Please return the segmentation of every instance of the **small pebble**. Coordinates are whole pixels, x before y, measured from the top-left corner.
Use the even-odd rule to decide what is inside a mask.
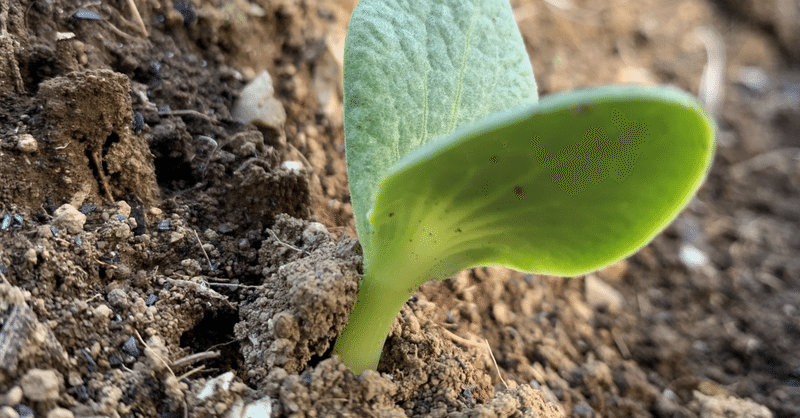
[[[52,410],[47,414],[47,418],[74,418],[73,414],[70,410],[62,408],[56,408]]]
[[[18,386],[14,386],[4,395],[3,400],[5,404],[12,405],[16,405],[22,401],[23,393],[22,389]]]
[[[33,409],[28,406],[24,404],[19,404],[13,407],[19,418],[34,418],[34,413]]]
[[[89,203],[84,203],[79,210],[79,211],[85,215],[87,215],[95,211],[97,207],[96,205]]]
[[[69,204],[65,204],[54,211],[54,216],[51,223],[58,228],[66,231],[71,234],[76,234],[82,231],[86,220],[86,216],[75,208],[75,207]]]
[[[20,384],[24,395],[27,399],[35,401],[44,401],[55,400],[59,398],[59,378],[54,370],[30,369],[20,380]]]
[[[171,230],[171,224],[170,220],[166,219],[160,222],[157,228],[158,230],[163,232]]]
[[[17,418],[20,416],[19,415],[15,409],[10,406],[2,406],[4,407],[0,407],[0,418]]]
[[[589,274],[585,280],[585,296],[588,304],[595,308],[605,307],[611,312],[618,312],[622,307],[624,303],[624,298],[621,293],[603,281],[594,274]]]
[[[133,116],[132,127],[132,131],[135,133],[139,133],[143,131],[145,129],[146,125],[144,118],[142,114],[138,112],[135,112]]]
[[[699,268],[704,266],[708,264],[709,262],[708,256],[702,251],[690,244],[685,244],[681,246],[679,254],[681,260],[687,267],[692,268]]]
[[[123,352],[133,357],[139,357],[140,353],[134,337],[130,336],[128,340],[124,343],[121,349]]]
[[[98,317],[99,318],[108,318],[111,316],[112,312],[111,308],[104,304],[101,304],[94,309],[94,315]]]
[[[104,19],[100,15],[95,12],[89,10],[83,9],[78,9],[73,15],[74,18],[80,20],[90,20],[99,21]]]
[[[28,134],[22,134],[18,136],[16,145],[19,150],[25,153],[32,154],[38,151],[38,144],[36,140],[32,135]]]

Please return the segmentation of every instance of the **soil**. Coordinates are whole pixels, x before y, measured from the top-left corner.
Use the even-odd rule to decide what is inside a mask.
[[[68,0],[0,0],[0,417],[422,416],[443,417],[800,417],[800,115],[799,41],[800,4],[796,1],[668,0],[511,1],[532,59],[541,95],[585,86],[624,82],[669,83],[702,95],[718,123],[717,157],[707,182],[679,219],[639,253],[600,272],[569,279],[482,268],[423,286],[404,307],[391,330],[378,371],[355,375],[329,352],[355,300],[361,265],[347,187],[341,108],[341,54],[347,19],[356,1],[294,0],[143,0],[76,3]],[[271,77],[253,101],[264,104],[260,120],[243,124],[234,110],[245,85],[264,71]]]

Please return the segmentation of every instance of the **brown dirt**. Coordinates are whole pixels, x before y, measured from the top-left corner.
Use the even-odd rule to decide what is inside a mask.
[[[378,372],[354,375],[328,352],[355,300],[360,266],[347,187],[341,114],[340,57],[346,22],[355,1],[135,0],[148,35],[144,35],[127,1],[87,2],[80,7],[67,0],[1,0],[0,11],[0,416],[123,417],[237,416],[249,404],[251,416],[271,416],[602,417],[800,417],[800,153],[800,74],[790,66],[797,57],[797,1],[512,1],[535,68],[541,94],[615,82],[671,83],[697,93],[707,54],[694,29],[704,26],[716,27],[726,46],[725,96],[717,111],[719,142],[716,162],[705,186],[675,223],[638,254],[603,271],[574,279],[527,275],[496,268],[474,269],[446,281],[427,284],[406,304],[391,331]],[[245,83],[266,69],[286,115],[257,126],[239,123],[230,112]]]

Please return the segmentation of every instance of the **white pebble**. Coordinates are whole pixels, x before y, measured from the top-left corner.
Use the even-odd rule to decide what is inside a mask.
[[[82,231],[86,220],[86,216],[73,206],[69,204],[65,204],[55,210],[52,224],[60,229],[66,230],[69,234],[76,234]]]
[[[38,151],[38,144],[36,140],[32,135],[28,134],[22,134],[18,136],[16,145],[19,150],[25,153],[33,153]]]
[[[588,304],[595,308],[605,306],[611,312],[618,312],[623,305],[624,299],[621,293],[603,281],[594,274],[589,274],[585,280],[585,295]]]

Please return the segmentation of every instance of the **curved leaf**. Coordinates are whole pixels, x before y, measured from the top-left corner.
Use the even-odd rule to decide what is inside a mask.
[[[546,97],[536,105],[521,106],[492,116],[415,150],[392,167],[380,187],[374,210],[370,214],[372,241],[383,245],[365,252],[365,271],[383,277],[392,275],[384,269],[395,269],[394,274],[413,271],[415,287],[432,278],[445,278],[469,266],[500,265],[527,272],[573,275],[595,270],[633,253],[648,242],[674,219],[701,185],[714,154],[714,126],[699,104],[688,94],[672,88],[628,86],[591,89]]]

